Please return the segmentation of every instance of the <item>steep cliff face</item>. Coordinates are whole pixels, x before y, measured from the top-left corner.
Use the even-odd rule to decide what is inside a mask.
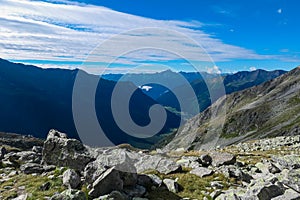
[[[180,129],[172,140],[165,148],[167,150],[180,148],[191,149],[203,149],[213,148],[217,146],[223,146],[251,139],[288,135],[295,135],[300,134],[300,67],[298,67],[293,70],[279,77],[254,87],[222,97],[210,107],[198,115],[191,119]]]

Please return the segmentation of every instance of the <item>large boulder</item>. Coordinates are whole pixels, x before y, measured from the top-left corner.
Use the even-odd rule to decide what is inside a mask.
[[[236,156],[232,154],[224,152],[212,152],[210,155],[210,156],[212,159],[212,165],[216,167],[224,165],[230,165],[235,163],[236,161]]]
[[[80,177],[75,170],[71,169],[66,170],[63,174],[63,184],[69,188],[70,189],[76,189],[79,185],[81,181],[81,178]]]
[[[104,173],[107,169],[102,163],[96,160],[87,164],[85,168],[83,173],[84,181],[88,184],[92,184],[100,175]]]
[[[97,178],[108,168],[114,167],[115,169],[119,171],[119,175],[123,182],[124,187],[125,186],[134,186],[137,182],[137,177],[138,179],[136,167],[133,165],[137,161],[138,157],[137,153],[132,152],[125,149],[111,148],[113,149],[107,149],[105,150],[97,156],[96,160],[88,164],[85,169],[84,175],[86,179],[87,182],[92,181],[96,178]]]
[[[148,170],[156,170],[162,173],[167,174],[180,171],[182,166],[174,161],[176,160],[160,155],[150,155],[142,153],[131,151],[126,149],[116,148],[103,149],[99,148],[100,149],[96,149],[90,150],[96,159],[96,163],[101,163],[102,166],[111,167],[116,166],[120,172],[121,171],[129,172],[133,174],[147,171]]]
[[[93,160],[85,146],[79,141],[75,139],[68,139],[66,135],[55,130],[50,130],[50,131],[46,140],[44,143],[42,157],[44,164],[52,165],[69,167],[73,169],[81,171],[89,162]]]
[[[177,163],[172,159],[158,155],[153,155],[155,156],[149,155],[145,155],[147,156],[142,157],[135,165],[137,169],[137,172],[144,172],[148,170],[156,170],[161,173],[166,174],[174,173],[176,172],[180,172],[182,169],[181,165]]]
[[[285,190],[281,187],[275,184],[271,184],[267,185],[260,185],[258,186],[256,185],[252,187],[246,192],[245,196],[248,197],[255,199],[262,200],[270,200],[276,197],[284,194]]]
[[[93,187],[89,193],[89,196],[93,198],[96,198],[100,196],[108,194],[113,191],[116,190],[122,190],[123,188],[123,182],[121,178],[120,177],[119,171],[114,168],[116,167],[112,167],[105,172],[93,183]]]

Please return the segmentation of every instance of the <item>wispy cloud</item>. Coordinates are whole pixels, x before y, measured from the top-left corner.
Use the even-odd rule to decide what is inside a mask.
[[[1,0],[0,4],[1,8],[0,19],[0,57],[13,60],[27,60],[25,59],[75,61],[83,61],[97,45],[114,36],[129,30],[148,27],[154,27],[177,31],[190,37],[201,45],[214,61],[225,61],[233,59],[268,59],[270,56],[259,55],[251,50],[225,43],[211,35],[202,31],[203,23],[196,21],[157,20],[128,14],[115,11],[104,7],[59,0],[59,4],[53,0],[44,1],[16,0]],[[140,32],[136,34],[125,34],[120,37],[111,45],[107,46],[98,53],[101,62],[106,62],[114,57],[118,56],[118,61],[122,64],[131,64],[145,60],[171,60],[178,59],[176,55],[160,51],[158,55],[151,51],[145,51],[129,52],[129,54],[122,56],[116,54],[118,48],[124,49],[130,46],[135,47],[142,39],[147,44],[159,43],[185,52],[185,58],[193,60],[201,61],[202,57],[199,53],[199,48],[190,44],[177,39],[174,35],[147,34],[147,32]],[[47,63],[44,66],[48,67]]]

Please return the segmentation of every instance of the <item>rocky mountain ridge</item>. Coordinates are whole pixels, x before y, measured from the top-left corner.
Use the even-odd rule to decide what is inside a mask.
[[[75,139],[69,139],[66,134],[51,129],[43,146],[35,146],[30,150],[15,149],[2,146],[0,153],[1,162],[0,173],[0,199],[9,199],[20,200],[39,199],[62,200],[79,200],[94,199],[125,200],[129,199],[140,200],[149,200],[212,199],[224,200],[228,199],[247,200],[285,200],[300,199],[300,179],[299,175],[300,165],[300,136],[280,137],[253,141],[210,151],[187,151],[181,150],[166,152],[165,153],[158,149],[151,152],[136,149],[128,145],[123,145],[115,147],[97,148],[92,148],[84,145]]]
[[[221,98],[207,109],[187,122],[178,132],[171,141],[165,148],[165,150],[173,150],[177,148],[184,148],[188,150],[206,148],[213,148],[217,146],[224,146],[253,139],[281,136],[294,135],[300,134],[300,128],[299,130],[300,120],[299,116],[300,110],[300,68],[298,67],[293,70],[281,76],[257,86],[238,92],[236,92]]]

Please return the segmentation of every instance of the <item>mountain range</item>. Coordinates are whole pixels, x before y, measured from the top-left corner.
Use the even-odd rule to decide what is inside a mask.
[[[287,72],[282,70],[266,71],[261,69],[253,71],[244,71],[238,72],[234,74],[224,74],[221,76],[217,76],[203,79],[199,79],[191,81],[189,85],[185,84],[177,87],[172,90],[182,95],[183,97],[186,92],[187,88],[192,87],[196,95],[197,100],[193,99],[185,99],[185,104],[189,106],[187,113],[190,117],[195,115],[204,110],[212,104],[216,100],[225,94],[229,94],[233,92],[238,91],[258,85],[264,82],[275,78]],[[174,108],[180,112],[180,106],[178,102],[176,97],[172,91],[167,91],[156,99],[156,101],[165,106]],[[214,93],[214,99],[211,98],[211,93]],[[224,91],[219,91],[221,87]],[[210,88],[206,87],[209,83]]]
[[[138,84],[154,79],[164,81],[175,90],[184,91],[186,85],[171,80],[179,75],[186,78],[187,83],[191,85],[197,97],[202,113],[195,117],[204,116],[212,102],[216,101],[221,95],[212,101],[208,92],[205,80],[215,84],[213,90],[218,91],[220,84],[225,84],[226,93],[231,93],[235,91],[239,91],[259,84],[282,75],[286,72],[280,70],[268,72],[261,70],[246,72],[241,72],[234,74],[224,74],[220,76],[213,74],[204,73],[200,75],[199,73],[189,73],[183,72],[177,73],[170,70],[153,74],[129,74],[126,79],[122,79],[120,75],[116,74],[104,75],[99,79],[99,76],[89,74],[81,70],[51,69],[43,69],[33,66],[13,63],[0,58],[0,103],[1,107],[0,120],[0,131],[5,132],[10,132],[22,134],[31,134],[36,137],[45,138],[48,131],[54,128],[68,133],[70,137],[80,139],[74,121],[72,110],[72,99],[74,83],[79,72],[85,75],[88,81],[85,84],[100,79],[95,95],[95,108],[98,121],[106,135],[114,144],[127,143],[140,148],[149,148],[158,142],[167,133],[178,128],[181,121],[176,104],[176,97],[170,95],[170,89],[156,83],[143,85],[154,88],[159,88],[161,94],[155,98],[147,92],[145,88]],[[129,90],[135,90],[129,104],[130,114],[134,122],[141,126],[145,126],[150,123],[149,110],[152,105],[160,104],[166,107],[167,116],[167,120],[164,126],[157,136],[145,139],[136,138],[127,134],[119,128],[114,118],[111,108],[111,101],[112,93],[117,83],[121,84],[124,91]],[[228,127],[223,135],[227,138],[232,135],[238,134],[230,132],[228,120],[223,127]],[[192,115],[195,104],[187,98],[185,103],[190,106]],[[188,127],[195,118],[193,118],[183,127]],[[130,77],[134,77],[134,84],[128,81]],[[84,123],[89,124],[89,119],[84,119]],[[180,127],[179,131],[185,130],[185,128]],[[87,127],[86,134],[91,131]],[[85,97],[81,96],[82,100],[84,101]],[[175,143],[171,142],[170,146]],[[174,140],[176,144],[176,136]]]
[[[79,70],[51,69],[43,69],[33,66],[12,63],[0,58],[0,105],[1,109],[0,118],[0,131],[5,132],[10,132],[22,134],[31,134],[36,137],[45,138],[49,130],[53,128],[67,132],[71,138],[79,138],[76,127],[74,123],[72,111],[72,96],[74,83],[77,74]],[[149,147],[155,142],[155,138],[141,139],[127,135],[115,123],[111,109],[111,96],[116,82],[100,79],[95,96],[95,107],[98,120],[107,137],[115,144],[126,143],[130,143],[133,145],[143,147]],[[126,89],[136,89],[130,101],[130,109],[130,113],[133,119],[137,124],[142,125],[148,124],[150,120],[148,113],[151,106],[158,103],[146,95],[138,88],[129,82],[122,82],[122,87]],[[178,127],[181,118],[167,110],[167,119],[165,125],[160,133],[165,133],[174,128]],[[82,72],[87,75],[87,80],[91,80],[98,79],[97,75],[93,75]]]
[[[238,143],[252,139],[256,139],[279,136],[296,135],[300,134],[300,114],[300,67],[297,68],[276,78],[250,88],[230,94],[219,99],[208,108],[188,121],[171,139],[165,148],[167,150],[179,148],[183,148],[191,150],[208,149],[215,148],[219,146],[226,146],[231,144]]]

